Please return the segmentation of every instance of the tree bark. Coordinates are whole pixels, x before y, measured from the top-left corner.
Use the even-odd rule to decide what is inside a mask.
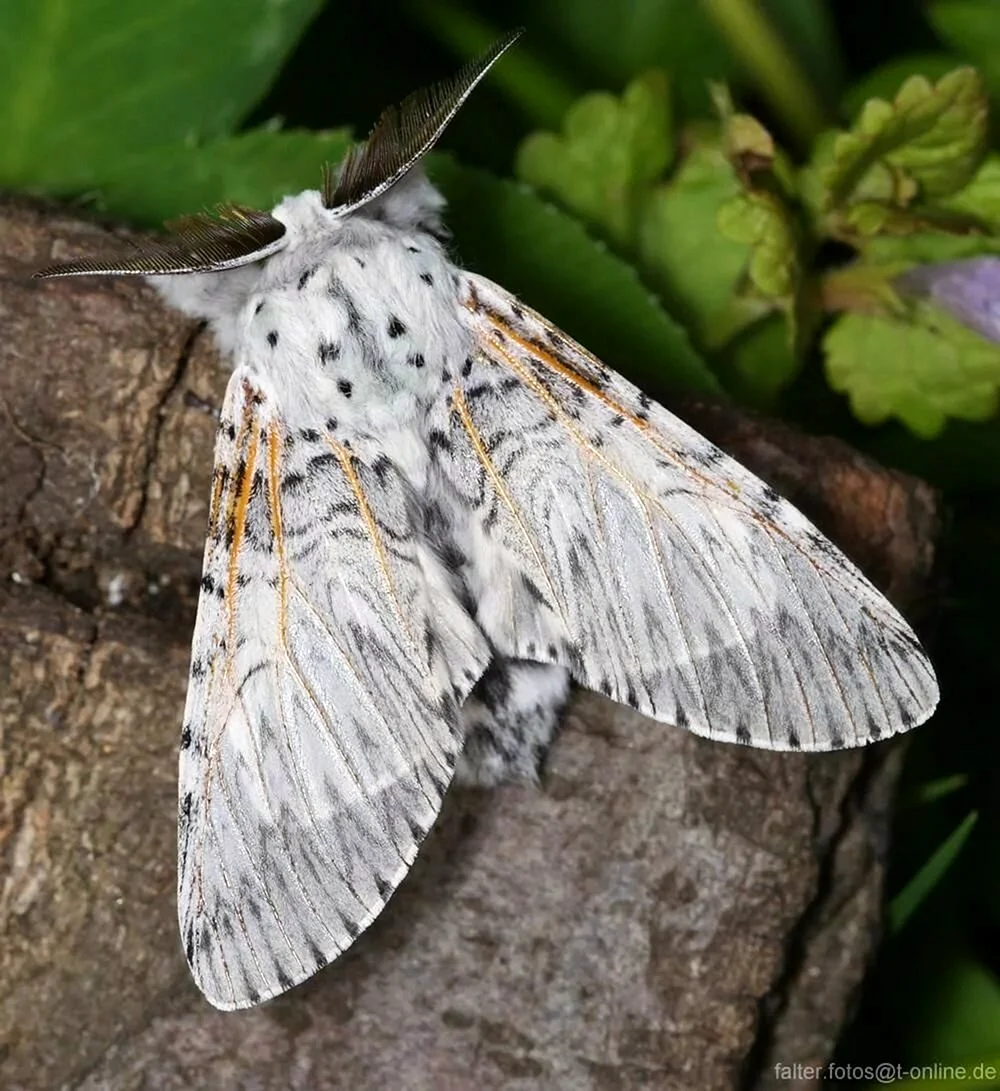
[[[831,755],[772,754],[706,742],[587,693],[577,696],[540,788],[508,786],[493,793],[452,792],[416,866],[381,918],[344,958],[280,1000],[243,1014],[215,1013],[190,983],[177,936],[174,903],[176,752],[207,512],[214,428],[227,374],[204,330],[165,310],[151,290],[135,280],[30,281],[31,271],[54,258],[99,250],[106,231],[48,207],[0,201],[0,572],[0,1086],[11,1089],[242,1088],[269,1089],[573,1089],[805,1087],[774,1078],[775,1063],[820,1064],[828,1057],[859,985],[878,932],[889,809],[901,751],[893,744]],[[927,485],[880,468],[836,440],[814,438],[722,405],[687,399],[676,409],[809,513],[910,616],[925,598],[937,529],[937,500]]]

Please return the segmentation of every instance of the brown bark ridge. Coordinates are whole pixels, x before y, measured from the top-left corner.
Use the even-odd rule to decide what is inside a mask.
[[[541,788],[510,786],[491,794],[453,792],[415,867],[381,919],[343,959],[272,1005],[235,1015],[214,1012],[190,984],[176,933],[174,896],[176,748],[209,490],[214,424],[226,377],[203,330],[163,310],[152,290],[133,280],[30,281],[30,271],[58,256],[96,251],[105,233],[62,212],[10,200],[0,204],[0,560],[0,1086],[9,1089],[385,1089],[412,1091],[767,1087],[776,1062],[816,1064],[828,1057],[872,950],[880,915],[887,810],[898,763],[898,746],[825,756],[777,755],[705,742],[588,694],[576,699]],[[835,440],[812,438],[724,406],[690,401],[681,407],[690,420],[808,510],[906,610],[924,596],[937,528],[936,496],[922,483],[885,471]]]

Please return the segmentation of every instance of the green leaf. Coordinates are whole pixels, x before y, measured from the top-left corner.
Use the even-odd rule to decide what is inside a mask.
[[[843,112],[848,116],[852,117],[860,113],[868,100],[875,98],[890,100],[908,77],[919,74],[933,84],[960,65],[955,56],[945,53],[909,54],[892,58],[861,77],[844,95],[841,104]]]
[[[612,366],[653,392],[675,388],[718,394],[719,385],[691,345],[686,332],[668,316],[631,267],[590,237],[580,224],[521,185],[502,180],[481,171],[460,166],[446,156],[430,156],[429,172],[450,201],[447,221],[455,235],[455,250],[461,263],[488,276],[532,306]]]
[[[877,424],[895,416],[925,440],[939,434],[948,416],[971,420],[986,420],[995,412],[1000,381],[1000,348],[967,328],[931,303],[921,301],[912,306],[909,319],[855,313],[842,315],[831,327],[824,338],[827,376],[832,389],[848,395],[853,413],[865,424]]]
[[[900,189],[897,173],[928,198],[948,196],[966,184],[973,176],[985,153],[987,136],[987,101],[981,81],[974,69],[960,67],[933,84],[920,75],[912,76],[903,84],[892,103],[879,99],[868,100],[852,130],[840,134],[833,143],[830,161],[820,168],[820,176],[827,189],[826,206],[833,208],[858,195],[884,199],[892,197],[891,189]],[[914,195],[904,184],[900,190],[903,204]]]
[[[922,784],[913,794],[912,803],[919,805],[923,805],[935,802],[952,794],[966,787],[969,780],[968,774],[958,773],[936,779]]]
[[[164,220],[228,202],[269,210],[286,195],[320,187],[322,163],[340,161],[351,141],[349,130],[318,133],[302,130],[282,131],[264,128],[210,142],[199,148],[180,145],[154,149],[110,163],[104,184],[92,195],[101,208],[112,215],[142,225],[159,226]]]
[[[740,193],[740,184],[719,145],[707,141],[696,143],[668,183],[654,188],[641,207],[637,239],[638,256],[646,279],[659,291],[673,314],[694,329],[699,343],[712,347],[724,342],[734,331],[726,315],[744,275],[750,254],[750,246],[729,240],[718,228],[717,215],[724,203]]]
[[[993,153],[984,160],[972,178],[961,190],[940,202],[940,206],[946,210],[974,217],[994,231],[1000,234],[1000,155]]]
[[[944,231],[930,232],[917,230],[912,233],[878,235],[859,241],[859,246],[867,262],[883,264],[896,263],[925,263],[957,260],[987,254],[1000,253],[1000,237],[965,234],[952,234]]]
[[[669,91],[665,75],[652,70],[631,82],[620,99],[606,93],[594,93],[581,98],[566,115],[562,135],[538,132],[527,137],[518,150],[515,173],[541,192],[551,196],[620,246],[627,246],[634,237],[638,195],[662,175],[673,157],[673,138]]]
[[[750,246],[751,252],[749,275],[754,286],[764,298],[787,299],[795,294],[800,274],[794,225],[784,205],[776,195],[762,191],[744,193],[733,198],[720,208],[717,223],[722,234],[732,241]]]
[[[231,131],[267,89],[293,45],[323,0],[214,0],[202,3],[172,0],[2,0],[0,16],[0,185],[63,193],[98,184],[116,157],[164,144],[222,136]]]
[[[925,899],[935,887],[961,851],[978,819],[978,812],[972,811],[936,850],[919,871],[892,900],[889,906],[888,916],[890,932],[897,933],[907,923]]]
[[[935,0],[925,6],[926,16],[940,37],[951,47],[979,68],[994,95],[1000,94],[1000,23],[997,19],[997,8],[994,0]]]
[[[846,217],[858,234],[852,241],[870,262],[908,262],[919,263],[950,260],[1000,252],[1000,156],[992,153],[984,160],[968,183],[956,193],[939,199],[931,206],[911,210],[897,209],[875,202],[852,206]],[[874,220],[867,226],[862,218],[871,210]]]

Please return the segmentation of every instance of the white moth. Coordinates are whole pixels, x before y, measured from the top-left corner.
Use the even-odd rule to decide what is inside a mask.
[[[38,275],[148,274],[171,305],[209,322],[234,366],[220,418],[209,526],[180,753],[179,916],[183,943],[195,980],[213,1005],[234,1010],[266,1000],[304,980],[344,951],[375,918],[408,870],[453,778],[487,784],[512,776],[534,776],[573,682],[709,738],[774,749],[825,750],[882,739],[926,720],[939,698],[934,673],[908,624],[841,552],[770,488],[496,284],[454,266],[440,240],[443,201],[416,165],[475,85],[515,39],[513,33],[453,80],[390,109],[324,187],[284,199],[270,214],[235,208],[183,221],[170,241],[120,260],[71,262]]]

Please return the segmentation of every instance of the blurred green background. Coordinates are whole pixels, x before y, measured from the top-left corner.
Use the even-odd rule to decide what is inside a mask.
[[[886,941],[838,1060],[1000,1064],[1000,902],[997,780],[1000,752],[990,689],[998,666],[1000,429],[996,397],[1000,381],[1000,276],[989,262],[956,265],[949,295],[935,263],[988,257],[1000,251],[1000,160],[996,142],[1000,77],[1000,2],[980,0],[492,0],[349,4],[317,0],[3,0],[0,9],[0,188],[72,200],[98,214],[146,226],[226,200],[267,208],[285,193],[319,186],[321,162],[338,159],[387,104],[446,75],[514,24],[529,31],[458,115],[428,165],[448,197],[456,258],[513,290],[652,393],[682,388],[719,393],[817,431],[836,433],[889,464],[921,475],[944,490],[949,515],[928,631],[944,692],[939,713],[910,743],[894,831]],[[901,275],[921,269],[920,289]]]

